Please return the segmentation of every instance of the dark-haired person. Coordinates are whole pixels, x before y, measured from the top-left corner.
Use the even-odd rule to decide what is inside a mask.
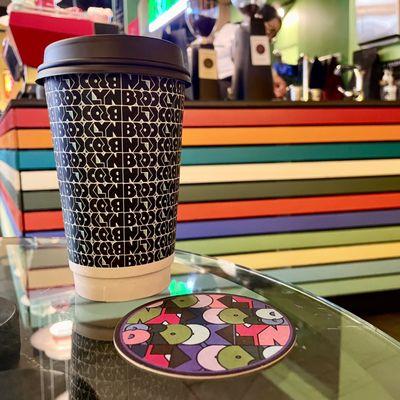
[[[219,79],[228,80],[232,77],[234,69],[234,65],[232,61],[232,55],[234,44],[234,40],[236,32],[239,27],[238,24],[227,23],[222,27],[220,31],[216,32],[214,40],[214,46],[218,54]],[[265,32],[271,42],[275,38],[282,26],[282,21],[278,14],[276,9],[270,5],[266,4],[259,10],[259,16],[263,19],[265,27]],[[286,93],[286,82],[273,70],[274,92],[275,98],[283,98]]]
[[[282,20],[278,14],[276,9],[270,5],[266,4],[260,9],[260,14],[264,21],[265,28],[266,34],[271,42],[274,39],[280,30],[282,26]],[[274,88],[274,94],[276,98],[282,98],[285,96],[287,89],[287,85],[284,79],[280,77],[276,71],[272,69]]]
[[[266,3],[261,9],[259,13],[262,18],[264,22],[266,34],[271,41],[276,37],[282,26],[282,20],[279,16],[276,9],[272,6]]]

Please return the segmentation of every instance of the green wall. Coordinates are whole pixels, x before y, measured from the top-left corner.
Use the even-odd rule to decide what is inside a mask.
[[[356,26],[355,1],[356,0],[349,0],[349,26],[350,30],[349,41],[349,52],[352,56],[353,51],[357,50],[360,47],[357,45]],[[381,47],[379,51],[379,54],[382,61],[390,61],[400,59],[400,42],[395,44],[389,45]]]
[[[311,57],[335,53],[341,53],[343,63],[352,63],[352,53],[358,49],[356,31],[355,0],[297,0],[285,16],[282,28],[275,41],[274,48],[281,51],[284,61],[290,63],[296,63],[301,53],[305,53]],[[400,59],[400,43],[383,47],[380,50],[381,60],[386,61]],[[126,13],[126,24],[137,16],[137,10],[138,4],[148,2],[136,0],[124,0]],[[235,7],[231,5],[231,22],[237,22],[242,19],[242,15]],[[269,0],[269,4],[274,1]]]
[[[285,62],[295,63],[302,52],[311,57],[334,53],[341,53],[343,63],[352,63],[352,53],[358,49],[356,27],[355,0],[297,0],[284,19],[284,23],[275,43],[275,48],[281,51]],[[382,61],[400,59],[400,42],[392,45],[384,46],[379,51]]]
[[[124,2],[124,21],[125,29],[127,29],[127,27],[131,21],[137,18],[138,10],[138,6],[139,0],[123,0]]]
[[[321,56],[334,53],[341,53],[343,62],[347,62],[349,51],[349,0],[297,0],[284,19],[282,28],[278,36],[274,47],[282,52],[284,62],[295,63],[302,52],[312,57],[316,55]]]
[[[230,8],[230,22],[232,23],[236,23],[242,21],[243,17],[243,16],[239,10],[234,6],[231,3]]]

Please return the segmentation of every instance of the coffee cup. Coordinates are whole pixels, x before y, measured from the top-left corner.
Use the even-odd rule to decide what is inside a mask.
[[[98,35],[61,40],[46,47],[43,65],[39,67],[38,82],[44,85],[49,113],[61,200],[70,267],[73,272],[76,292],[83,297],[99,301],[125,301],[153,295],[160,292],[168,286],[170,279],[170,268],[174,255],[180,160],[184,92],[190,81],[180,49],[173,44],[159,39],[121,35]]]

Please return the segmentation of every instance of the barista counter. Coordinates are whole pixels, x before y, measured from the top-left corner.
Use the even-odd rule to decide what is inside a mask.
[[[177,234],[177,248],[218,257],[268,273],[273,276],[296,283],[320,295],[332,295],[394,289],[400,287],[400,104],[374,103],[342,103],[315,104],[253,103],[187,103],[184,122],[180,200]],[[47,112],[44,103],[13,101],[0,123],[0,180],[2,229],[5,236],[61,236],[63,227]]]

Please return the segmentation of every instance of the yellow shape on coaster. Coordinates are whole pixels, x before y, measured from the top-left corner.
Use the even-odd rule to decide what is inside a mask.
[[[255,269],[269,269],[285,267],[289,267],[313,265],[339,263],[363,260],[386,259],[400,257],[400,242],[392,242],[394,243],[373,244],[349,246],[342,246],[313,249],[264,252],[234,255],[222,255],[217,258],[219,258],[241,265]]]
[[[192,184],[226,182],[265,181],[287,180],[302,179],[316,179],[333,178],[375,176],[400,175],[400,159],[382,159],[384,160],[342,161],[312,162],[295,162],[273,163],[249,164],[214,165],[196,166],[185,166],[181,167],[180,180],[180,184]]]

